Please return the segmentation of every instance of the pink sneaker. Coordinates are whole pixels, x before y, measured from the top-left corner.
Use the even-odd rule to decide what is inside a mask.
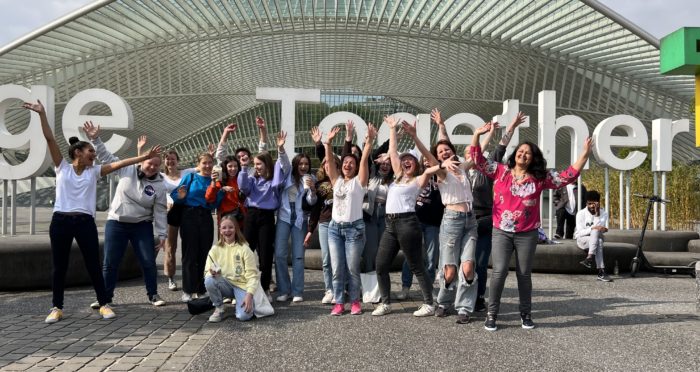
[[[344,306],[345,305],[338,303],[334,305],[332,310],[331,313],[332,316],[339,316],[343,314],[344,310]]]
[[[361,305],[359,301],[353,301],[351,307],[351,315],[358,315],[362,314],[362,309]]]

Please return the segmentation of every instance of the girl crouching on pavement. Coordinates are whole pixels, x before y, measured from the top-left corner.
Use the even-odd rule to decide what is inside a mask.
[[[221,221],[219,226],[220,238],[217,244],[212,247],[206,262],[204,284],[212,302],[215,307],[213,314],[209,318],[209,322],[220,322],[223,318],[225,310],[224,309],[223,298],[236,298],[236,318],[242,321],[250,320],[254,313],[254,295],[259,285],[259,274],[256,256],[250,248],[233,214],[221,216]]]

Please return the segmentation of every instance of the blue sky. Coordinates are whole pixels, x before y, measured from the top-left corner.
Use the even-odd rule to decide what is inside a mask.
[[[683,26],[700,26],[700,0],[602,0],[601,2],[656,37],[659,38]],[[0,46],[3,46],[32,31],[56,19],[92,2],[92,0],[0,0],[0,24],[2,28],[0,35]]]

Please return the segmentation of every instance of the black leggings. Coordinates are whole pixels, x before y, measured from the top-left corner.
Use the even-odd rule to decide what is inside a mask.
[[[244,221],[244,235],[251,249],[258,254],[261,274],[261,285],[264,291],[269,291],[272,275],[272,264],[274,255],[275,225],[274,210],[268,210],[250,207]]]
[[[393,219],[388,213],[386,219],[386,227],[380,241],[376,261],[376,268],[382,304],[390,304],[390,278],[389,274],[392,263],[400,248],[403,252],[406,260],[412,273],[415,275],[421,289],[424,303],[432,305],[433,301],[432,292],[432,283],[428,283],[424,262],[422,242],[422,231],[415,213],[409,213]]]
[[[55,212],[52,217],[50,228],[50,237],[53,267],[52,274],[53,306],[62,309],[64,300],[65,282],[73,239],[75,239],[81,251],[85,265],[96,293],[99,304],[104,305],[108,302],[99,257],[99,244],[97,230],[93,216],[86,214],[63,214],[59,212]]]

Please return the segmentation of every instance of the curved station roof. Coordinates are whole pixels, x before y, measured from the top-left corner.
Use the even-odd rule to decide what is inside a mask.
[[[98,1],[27,35],[0,49],[0,84],[50,85],[56,92],[56,128],[60,131],[63,106],[75,93],[88,88],[105,88],[127,99],[133,111],[136,133],[150,135],[150,142],[166,144],[190,154],[217,140],[225,121],[234,118],[242,125],[234,140],[255,149],[256,129],[251,116],[261,112],[271,118],[279,114],[279,105],[255,101],[256,87],[318,88],[331,104],[372,101],[425,113],[438,106],[446,117],[465,111],[487,119],[501,112],[503,100],[517,99],[525,112],[536,117],[538,91],[557,90],[557,116],[571,114],[581,116],[592,130],[603,119],[615,114],[628,114],[639,118],[650,132],[651,120],[658,118],[691,119],[691,132],[677,136],[673,151],[677,160],[697,160],[691,111],[695,83],[691,77],[661,75],[659,71],[659,41],[596,1],[554,0],[121,0]],[[297,123],[297,146],[309,146],[308,129],[316,118],[309,117],[303,124]],[[26,124],[26,112],[15,110],[6,115],[10,131]],[[536,138],[535,121],[530,128],[522,130],[525,138]],[[272,131],[279,123],[268,118]]]

